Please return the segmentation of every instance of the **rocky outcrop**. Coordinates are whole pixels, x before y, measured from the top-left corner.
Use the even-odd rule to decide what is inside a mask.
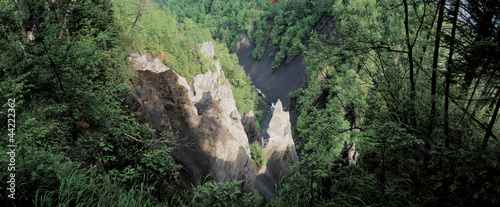
[[[250,157],[249,143],[258,140],[262,140],[255,121],[253,111],[249,111],[243,118],[238,112],[230,84],[225,77],[218,60],[212,60],[214,71],[209,70],[204,74],[197,74],[189,85],[186,80],[164,64],[158,59],[146,54],[135,53],[130,56],[130,60],[135,64],[135,68],[138,72],[138,79],[132,90],[136,104],[131,107],[131,112],[139,112],[138,120],[142,123],[148,123],[156,132],[157,139],[165,135],[160,132],[174,132],[174,141],[168,144],[176,146],[172,153],[176,161],[184,166],[181,173],[181,178],[186,188],[203,183],[207,175],[213,180],[223,182],[235,180],[244,180],[243,190],[247,192],[254,190],[257,175]],[[281,102],[278,102],[269,127],[269,132],[271,139],[267,145],[265,151],[269,159],[267,167],[273,178],[265,185],[273,186],[281,172],[285,169],[288,163],[298,160],[291,134],[288,112],[283,112]],[[214,48],[211,42],[204,42],[199,49],[210,58],[215,57]]]
[[[298,157],[295,149],[295,145],[291,135],[291,124],[289,121],[289,112],[283,111],[282,104],[279,99],[277,102],[269,124],[268,133],[270,137],[268,142],[265,144],[264,149],[266,155],[268,159],[266,166],[262,168],[257,172],[256,187],[261,193],[261,195],[271,198],[275,198],[275,185],[280,181],[282,177],[287,175],[287,166],[293,162],[298,161]]]
[[[214,63],[216,72],[208,71],[204,74],[196,75],[193,80],[189,94],[191,101],[193,105],[187,107],[187,110],[191,109],[197,115],[190,118],[190,123],[197,134],[197,143],[205,153],[209,155],[210,167],[210,173],[216,181],[245,180],[244,187],[245,191],[250,191],[254,188],[255,172],[250,156],[250,152],[248,140],[245,131],[241,122],[241,116],[237,110],[231,87],[229,83],[225,78],[217,59]],[[213,54],[213,45],[205,43],[203,44],[212,48],[207,54],[209,57]]]
[[[268,158],[268,162],[267,169],[271,171],[275,178],[279,179],[279,175],[286,175],[285,171],[288,165],[293,162],[298,160],[298,158],[295,147],[291,132],[291,124],[289,120],[289,112],[283,111],[282,103],[279,99],[275,105],[276,107],[274,111],[273,115],[269,124],[268,132],[270,136],[269,140],[265,146],[265,151]]]
[[[209,41],[207,42],[202,43],[200,50],[200,52],[206,54],[208,57],[213,58],[214,58],[215,54],[214,46],[212,42]]]
[[[216,71],[208,71],[204,74],[200,74],[194,77],[192,82],[188,85],[185,79],[163,64],[159,59],[146,55],[136,54],[131,55],[130,60],[134,62],[139,74],[138,80],[134,93],[139,103],[135,110],[140,112],[141,120],[148,123],[157,131],[168,131],[179,132],[178,140],[182,140],[172,153],[178,162],[184,166],[183,178],[187,187],[191,184],[201,184],[206,175],[210,174],[212,179],[223,182],[234,180],[245,180],[243,187],[245,191],[253,191],[256,175],[250,156],[248,139],[241,121],[241,116],[238,112],[231,88],[222,71],[218,60],[213,61]],[[214,50],[211,41],[202,44],[201,51],[210,57],[214,57]]]
[[[263,142],[262,137],[256,123],[254,114],[253,110],[249,110],[242,118],[241,121],[250,144],[256,141],[258,141],[262,146]]]

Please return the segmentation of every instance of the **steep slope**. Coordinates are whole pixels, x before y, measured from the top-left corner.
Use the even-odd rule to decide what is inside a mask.
[[[269,125],[268,132],[270,137],[264,148],[267,159],[268,157],[267,165],[262,169],[257,172],[256,186],[259,191],[269,193],[275,194],[275,184],[279,182],[281,177],[285,176],[289,173],[286,170],[289,164],[300,161],[299,160],[295,147],[291,132],[291,124],[289,120],[289,112],[283,111],[282,102],[278,100]],[[274,196],[266,196],[268,197],[275,197]]]
[[[223,182],[234,180],[244,180],[243,188],[247,193],[255,188],[256,171],[250,157],[249,140],[248,134],[254,134],[253,139],[257,136],[256,127],[248,127],[256,122],[249,115],[242,123],[242,117],[238,111],[234,99],[230,84],[225,77],[218,60],[213,60],[214,55],[214,50],[211,42],[204,42],[200,50],[212,59],[211,63],[215,71],[208,70],[205,74],[199,74],[194,77],[192,82],[188,84],[185,79],[163,64],[159,59],[137,53],[130,55],[130,60],[134,62],[139,78],[134,92],[139,103],[134,110],[140,113],[141,120],[149,123],[152,128],[159,132],[166,131],[178,132],[176,139],[178,144],[172,154],[183,167],[181,177],[186,188],[191,184],[198,185],[204,182],[207,175],[213,180]],[[287,115],[282,116],[281,103],[278,110],[273,118],[271,125],[277,133],[273,133],[271,148],[265,149],[272,164],[273,162],[272,173],[278,175],[290,161],[297,160]],[[290,153],[291,159],[285,158],[284,153]],[[278,177],[274,176],[272,186],[273,186]],[[283,138],[287,141],[282,143]]]
[[[266,52],[264,54],[262,59],[258,60],[252,60],[252,53],[255,48],[255,44],[250,42],[249,38],[243,33],[238,40],[236,47],[232,49],[238,56],[239,61],[255,86],[263,91],[262,92],[272,99],[273,102],[280,98],[285,108],[290,109],[290,98],[289,93],[302,87],[305,81],[307,76],[305,68],[302,65],[302,56],[298,56],[294,58],[289,62],[282,65],[277,69],[271,70],[274,58],[269,57],[269,53],[275,53],[277,49],[270,48],[266,48]],[[266,45],[270,38],[266,38],[264,45]]]

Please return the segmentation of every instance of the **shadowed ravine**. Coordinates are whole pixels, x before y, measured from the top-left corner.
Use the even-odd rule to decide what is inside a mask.
[[[290,92],[294,91],[304,86],[306,75],[305,69],[302,65],[302,56],[298,56],[287,63],[282,64],[278,69],[272,71],[271,66],[275,57],[269,58],[269,52],[275,53],[276,51],[272,48],[267,47],[266,51],[261,60],[252,60],[252,52],[255,47],[255,43],[251,43],[245,35],[240,35],[237,46],[233,50],[238,56],[239,62],[252,82],[253,86],[262,98],[265,103],[259,103],[258,109],[263,111],[263,118],[260,122],[261,130],[261,134],[265,142],[269,141],[268,127],[271,120],[273,112],[275,108],[275,104],[278,99],[282,102],[283,110],[290,111],[290,122],[295,125],[297,116],[296,114],[294,101],[290,99]],[[257,174],[255,187],[259,190],[261,195],[270,198],[275,198],[275,186],[278,182],[273,173],[267,170],[260,170]],[[266,169],[273,169],[272,163],[268,163]],[[267,37],[264,43],[266,45],[270,37]]]
[[[252,59],[252,53],[255,47],[255,43],[250,43],[246,35],[240,35],[237,46],[232,50],[237,54],[240,65],[242,66],[252,82],[255,88],[259,89],[266,97],[266,104],[259,104],[258,109],[263,111],[263,117],[266,117],[272,103],[275,103],[278,99],[282,102],[284,110],[290,111],[290,121],[294,127],[296,125],[297,115],[294,101],[290,99],[290,93],[304,86],[307,79],[306,69],[302,65],[303,57],[299,55],[287,63],[284,62],[278,69],[272,71],[271,66],[275,56],[269,57],[269,53],[276,53],[275,49],[266,46],[266,51],[261,60],[256,60]],[[262,119],[259,124],[262,126],[266,126],[265,120],[269,121],[271,119]],[[267,45],[269,40],[269,35],[264,42],[264,45]]]
[[[275,102],[272,101],[268,99],[266,95],[258,88],[253,85],[252,85],[264,102],[265,103],[259,103],[258,107],[260,110],[264,109],[263,118],[260,123],[261,129],[261,135],[263,139],[263,142],[265,143],[270,140],[269,139],[269,135],[267,131],[269,126],[269,123],[272,117],[275,107]],[[266,109],[268,110],[266,112],[265,108]]]
[[[302,56],[297,56],[288,63],[284,63],[277,70],[270,70],[275,56],[269,58],[269,52],[277,52],[271,48],[266,48],[266,51],[261,60],[252,60],[252,52],[255,47],[254,42],[249,45],[241,46],[236,52],[240,64],[244,69],[246,73],[250,78],[256,88],[260,89],[267,97],[270,102],[274,102],[278,99],[280,99],[285,109],[290,109],[290,98],[289,93],[298,89],[303,86],[306,75],[305,69],[302,65]]]

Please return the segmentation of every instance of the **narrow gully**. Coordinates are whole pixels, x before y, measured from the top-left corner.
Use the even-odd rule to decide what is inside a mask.
[[[275,102],[272,101],[268,99],[266,95],[259,89],[253,85],[252,86],[256,91],[265,103],[266,105],[270,105],[270,106],[266,114],[265,115],[265,119],[260,123],[261,127],[261,135],[263,139],[263,144],[265,145],[269,140],[270,136],[267,131],[269,127],[269,124],[270,122],[275,109]]]

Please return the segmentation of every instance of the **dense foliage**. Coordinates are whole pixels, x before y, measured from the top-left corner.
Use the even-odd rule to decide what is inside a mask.
[[[89,199],[97,200],[101,204],[108,202],[119,202],[122,195],[137,202],[142,200],[143,191],[138,191],[134,184],[124,188],[109,180],[115,170],[121,171],[128,166],[133,166],[140,170],[142,154],[150,153],[151,147],[138,144],[124,137],[124,133],[148,137],[151,133],[150,127],[136,123],[133,115],[126,112],[130,76],[123,69],[128,63],[124,61],[125,55],[119,46],[120,29],[114,26],[112,5],[105,1],[98,1],[82,3],[65,2],[64,6],[37,1],[25,1],[21,2],[1,1],[1,26],[1,88],[2,96],[0,97],[4,110],[8,99],[15,99],[15,122],[16,128],[15,139],[17,156],[16,165],[16,205],[29,206],[34,202],[43,206],[73,204]],[[128,183],[142,181],[145,177],[135,175],[135,179],[126,179]],[[7,110],[1,111],[1,121],[7,124]],[[7,191],[2,187],[2,204],[7,202]],[[2,170],[1,178],[8,181],[9,171]],[[8,157],[2,157],[2,169],[9,163]],[[7,139],[2,139],[2,150],[6,151]],[[145,168],[139,172],[147,176],[151,175]],[[2,124],[2,131],[7,131],[7,126]],[[102,198],[99,193],[110,195]],[[175,172],[175,167],[168,169]]]
[[[208,59],[199,53],[199,46],[202,42],[212,40],[210,32],[200,28],[188,19],[181,24],[168,9],[162,10],[146,0],[137,4],[133,1],[122,1],[118,4],[100,0],[83,2],[67,1],[1,1],[0,32],[1,62],[0,60],[1,121],[7,124],[9,99],[15,99],[15,118],[16,132],[14,136],[16,145],[16,200],[9,200],[5,184],[0,187],[2,191],[1,202],[25,206],[65,206],[69,205],[90,206],[108,206],[118,204],[122,206],[149,206],[172,201],[179,198],[188,203],[187,194],[177,194],[171,189],[177,189],[182,192],[178,177],[180,168],[169,154],[172,149],[169,141],[175,134],[154,132],[148,125],[138,124],[135,115],[129,112],[131,82],[136,78],[127,59],[131,52],[138,51],[151,54],[161,59],[169,66],[188,79],[210,68]],[[257,95],[249,84],[249,80],[237,62],[236,56],[228,54],[228,49],[222,44],[215,42],[215,54],[233,88],[238,109],[242,113],[254,108]],[[8,156],[2,156],[0,177],[4,180],[9,180],[10,172],[6,170],[10,160]],[[2,139],[2,150],[7,151],[8,139]],[[2,125],[1,130],[8,133],[7,125]],[[134,137],[140,138],[140,143]]]
[[[250,144],[250,152],[251,158],[254,164],[259,168],[260,168],[266,165],[267,163],[267,157],[264,150],[258,141],[254,141],[256,142]]]
[[[500,108],[500,0],[424,0],[357,0],[345,1],[283,0],[273,5],[266,0],[239,1],[209,0],[106,1],[102,0],[20,1],[0,0],[0,122],[7,123],[10,108],[15,108],[15,134],[8,135],[16,140],[16,206],[27,206],[314,206],[492,206],[500,203],[500,165],[498,112]],[[131,82],[136,78],[127,59],[131,52],[149,53],[189,80],[212,67],[208,58],[199,52],[199,44],[210,40],[214,42],[216,56],[231,84],[240,114],[255,108],[257,96],[234,54],[228,54],[241,33],[247,33],[255,44],[254,58],[262,58],[267,47],[275,50],[273,69],[294,55],[302,55],[308,74],[308,86],[291,94],[298,104],[299,118],[293,133],[302,161],[290,166],[288,175],[278,184],[276,200],[264,199],[256,191],[245,194],[240,188],[241,180],[221,183],[208,180],[186,192],[178,179],[180,167],[170,155],[177,135],[172,132],[155,132],[146,124],[138,124],[135,114],[129,112]],[[356,165],[348,165],[339,155],[345,140],[355,143],[360,156]],[[261,146],[256,143],[250,146],[255,165],[264,166],[266,159]],[[7,168],[11,157],[1,156],[0,178],[5,181],[11,177]],[[5,185],[0,185],[0,203],[12,203]],[[0,140],[2,152],[8,151],[8,138]],[[0,125],[2,133],[9,132],[7,125]],[[9,106],[9,99],[15,99],[15,107]],[[333,32],[333,36],[324,33],[325,28]]]
[[[234,47],[240,34],[252,31],[254,22],[261,20],[267,7],[269,7],[268,0],[231,1],[229,0],[205,0],[201,1],[195,0],[155,0],[162,8],[166,7],[175,12],[179,19],[182,21],[189,19],[197,23],[202,28],[209,29],[214,39],[226,44],[230,48]]]
[[[251,40],[255,42],[256,46],[252,55],[254,59],[261,59],[266,49],[270,47],[276,48],[276,54],[269,54],[275,56],[272,68],[275,69],[281,65],[282,61],[288,58],[292,58],[300,53],[292,48],[293,44],[298,43],[305,39],[312,30],[319,29],[323,29],[324,26],[317,26],[318,22],[323,18],[328,16],[330,9],[333,4],[334,0],[316,1],[272,1],[276,3],[271,6],[271,1],[267,0],[236,1],[226,0],[208,0],[202,1],[184,0],[180,1],[168,0],[155,0],[164,8],[168,8],[176,13],[180,20],[187,18],[191,19],[203,28],[208,28],[215,39],[225,43],[229,48],[233,48],[241,34],[248,34]]]
[[[296,197],[280,201],[290,204],[311,202],[324,205],[439,206],[449,206],[494,205],[499,203],[500,189],[498,185],[500,168],[499,163],[498,141],[490,137],[498,135],[497,115],[499,103],[499,52],[498,9],[500,2],[496,1],[391,1],[338,1],[332,6],[331,15],[336,24],[335,32],[338,36],[328,39],[316,34],[312,35],[306,45],[296,45],[303,53],[309,76],[309,86],[293,94],[299,103],[300,115],[297,127],[298,136],[306,140],[303,149],[304,168],[296,169],[299,173],[310,177],[291,176],[283,188],[287,193],[294,193],[292,189],[309,188],[308,192],[298,191]],[[356,150],[362,155],[358,165],[339,168],[336,164],[344,161],[336,161],[342,139],[357,143]],[[459,14],[458,6],[465,11]],[[309,184],[303,179],[312,179]],[[308,200],[306,193],[312,194]],[[481,47],[483,51],[479,52],[477,47]],[[353,130],[361,131],[358,135]],[[297,183],[304,183],[298,188]]]
[[[254,39],[257,45],[252,56],[261,59],[266,47],[272,47],[276,48],[276,54],[269,54],[274,56],[274,62],[272,66],[272,70],[278,68],[286,58],[292,58],[300,53],[291,45],[300,43],[308,36],[311,31],[322,29],[318,24],[321,19],[328,19],[329,17],[328,13],[334,1],[330,0],[326,0],[322,1],[280,1],[272,7],[267,10],[265,14],[265,18],[258,23],[258,28],[254,34],[251,34],[251,38]],[[269,42],[265,43],[264,40],[269,33]],[[271,29],[265,20],[269,20],[271,20]]]

